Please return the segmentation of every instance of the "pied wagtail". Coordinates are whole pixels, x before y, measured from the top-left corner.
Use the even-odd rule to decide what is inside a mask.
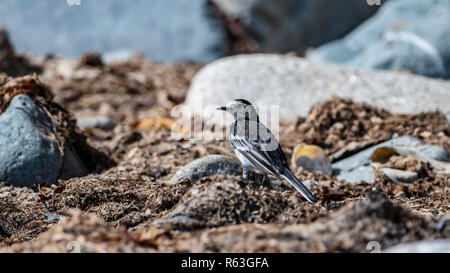
[[[276,138],[264,124],[260,123],[258,115],[254,106],[246,100],[242,99],[234,99],[225,106],[216,109],[225,111],[233,115],[235,120],[229,130],[229,139],[234,151],[241,162],[243,166],[243,177],[247,179],[249,170],[255,173],[264,175],[268,174],[283,178],[296,188],[311,204],[317,201],[313,195],[299,180],[292,172],[289,167],[284,153],[279,143]]]

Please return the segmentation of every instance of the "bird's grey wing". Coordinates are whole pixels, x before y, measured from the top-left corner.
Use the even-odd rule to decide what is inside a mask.
[[[285,156],[280,145],[274,136],[273,136],[267,128],[271,139],[264,138],[254,140],[244,136],[244,137],[238,134],[230,134],[230,139],[231,145],[250,161],[252,164],[268,173],[284,178],[298,190],[308,201],[312,203],[316,202],[316,198],[314,196],[298,179],[290,170]],[[276,145],[274,149],[263,149],[262,146],[268,142],[266,141],[277,141],[271,143]]]
[[[259,168],[264,171],[271,174],[277,174],[271,163],[269,158],[263,153],[258,150],[259,147],[246,140],[236,138],[230,141],[233,148],[237,150],[251,162],[254,166]]]
[[[232,146],[240,151],[251,162],[256,166],[258,166],[262,169],[272,174],[277,175],[284,172],[284,169],[288,167],[287,161],[280,145],[273,134],[262,124],[260,130],[267,135],[255,139],[250,139],[239,134],[230,136],[230,141]],[[270,147],[274,147],[271,150]]]

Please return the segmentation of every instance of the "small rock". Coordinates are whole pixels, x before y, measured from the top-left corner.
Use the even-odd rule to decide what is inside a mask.
[[[450,239],[440,239],[438,240],[426,240],[409,243],[400,244],[389,248],[382,252],[389,253],[450,253]]]
[[[328,175],[332,175],[332,170],[331,163],[324,151],[318,146],[314,145],[300,145],[294,149],[292,161],[294,165],[294,168],[302,167],[306,170],[316,170],[324,173]]]
[[[194,185],[197,181],[197,180],[203,177],[211,176],[216,174],[229,175],[239,175],[242,173],[242,169],[241,165],[238,161],[226,156],[218,155],[209,155],[193,161],[178,170],[172,178],[169,183],[172,184],[177,184],[188,179]]]
[[[421,145],[417,146],[417,149],[425,155],[431,158],[442,161],[449,162],[449,155],[447,151],[443,148],[439,146],[435,145]]]
[[[374,178],[375,178],[375,175],[373,171],[373,167],[372,167],[368,165],[364,165],[362,166],[358,166],[352,169],[346,170],[341,170],[335,171],[337,170],[333,169],[333,173],[335,174],[338,179],[347,181],[347,182],[355,184],[356,183],[366,182],[367,183],[372,183]]]
[[[25,186],[37,184],[52,184],[56,183],[62,163],[62,157],[55,138],[52,124],[49,118],[42,109],[38,107],[32,99],[26,95],[20,94],[12,99],[8,107],[4,113],[0,115],[0,181],[5,181],[13,185],[20,186]]]
[[[47,221],[57,223],[55,222],[59,222],[61,218],[61,215],[55,214],[46,214],[45,216]]]
[[[160,228],[169,228],[174,229],[172,228],[183,229],[187,229],[197,227],[202,225],[203,224],[199,221],[182,215],[178,215],[168,219],[160,219],[154,222],[154,224],[158,226]]]
[[[407,70],[417,74],[433,77],[439,77],[446,78],[450,77],[450,62],[449,39],[450,31],[448,17],[449,0],[433,0],[429,1],[415,0],[396,0],[394,1],[387,1],[375,15],[362,24],[343,39],[334,41],[318,48],[307,57],[314,62],[328,62],[337,63],[353,67],[373,68],[395,70]]]
[[[393,181],[397,183],[411,183],[417,180],[418,179],[418,175],[416,172],[406,171],[389,168],[382,168],[378,170],[381,172]]]
[[[437,223],[435,227],[437,231],[443,232],[444,228],[448,227],[450,223],[450,219],[443,219],[441,220]]]
[[[77,118],[77,126],[81,128],[94,128],[101,129],[105,131],[109,131],[113,129],[117,125],[107,117],[103,116],[92,116],[90,117],[81,117]]]
[[[398,153],[394,148],[390,147],[379,147],[381,148],[377,148],[372,154],[370,158],[371,163],[372,162],[385,164],[392,156],[397,155],[398,155]]]
[[[357,183],[361,181],[365,181],[371,183],[375,177],[373,169],[370,165],[370,159],[376,149],[383,147],[410,146],[414,146],[420,144],[420,140],[411,136],[404,136],[398,138],[389,140],[364,150],[354,155],[344,159],[337,162],[332,165],[334,173],[338,179],[341,179],[351,183]]]
[[[406,197],[406,193],[404,191],[401,191],[397,192],[394,196],[397,198],[402,197]]]

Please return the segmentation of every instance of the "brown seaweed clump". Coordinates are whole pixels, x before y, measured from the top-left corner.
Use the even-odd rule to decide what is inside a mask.
[[[366,198],[358,202],[348,204],[334,213],[311,224],[298,224],[290,225],[274,223],[264,225],[247,223],[222,227],[181,232],[176,230],[152,228],[146,231],[133,232],[122,228],[115,228],[102,222],[94,215],[74,210],[68,210],[67,216],[58,224],[34,241],[16,244],[9,248],[4,248],[0,251],[15,252],[136,252],[356,252],[369,252],[383,250],[393,245],[420,240],[430,240],[450,237],[450,229],[448,225],[442,228],[428,216],[420,216],[412,214],[401,207],[394,205],[381,192],[370,192]]]
[[[48,232],[42,234],[38,243],[32,245],[26,244],[16,244],[13,248],[7,249],[2,249],[0,252],[33,252],[69,253],[92,252],[107,253],[114,252],[154,252],[153,248],[144,248],[136,238],[123,229],[119,230],[111,226],[105,224],[100,218],[93,214],[85,213],[75,209],[72,209],[67,212],[67,216],[62,219],[60,224],[56,225]]]
[[[0,246],[5,246],[32,239],[52,226],[61,218],[70,214],[71,209],[77,209],[84,212],[93,213],[110,226],[121,226],[127,229],[146,221],[160,217],[172,209],[187,191],[189,186],[186,182],[178,185],[169,185],[155,182],[154,179],[134,175],[128,176],[104,175],[89,175],[81,178],[74,178],[64,181],[60,179],[59,184],[41,188],[15,187],[0,183],[0,242]]]
[[[312,144],[320,146],[330,155],[339,152],[339,156],[332,156],[333,161],[338,157],[349,156],[365,148],[394,137],[409,135],[417,137],[425,143],[438,145],[449,151],[450,147],[450,124],[444,114],[438,111],[422,113],[416,115],[398,114],[392,114],[385,110],[370,106],[364,103],[356,103],[351,100],[338,97],[333,97],[328,100],[313,106],[305,120],[300,120],[294,128],[285,132],[280,139],[286,146],[292,148],[299,144]]]
[[[362,252],[379,251],[399,243],[430,239],[445,238],[450,235],[450,230],[448,226],[443,229],[436,228],[436,222],[429,217],[416,216],[402,208],[393,204],[380,192],[373,192],[365,199],[355,203],[350,203],[336,212],[309,225],[304,224],[294,225],[270,224],[265,225],[255,224],[245,224],[200,230],[187,233],[171,232],[160,235],[156,241],[159,251],[165,252],[169,251],[214,252]],[[141,236],[145,237],[156,232],[151,231]]]
[[[168,116],[171,108],[175,105],[183,102],[191,79],[202,66],[191,64],[161,64],[153,63],[137,55],[125,61],[118,61],[105,63],[98,53],[87,53],[78,60],[54,59],[48,59],[43,63],[44,72],[41,76],[42,81],[50,84],[56,96],[55,101],[78,116],[106,116],[116,123],[124,122],[133,123],[150,116]]]
[[[388,118],[391,114],[383,109],[379,109],[365,104],[357,104],[350,100],[336,97],[335,97],[313,107],[306,118],[305,122],[300,125],[299,129],[305,137],[305,141],[309,144],[315,144],[326,148],[335,147],[337,143],[342,143],[349,142],[361,139],[366,135],[375,122]]]
[[[105,175],[91,175],[81,178],[75,178],[65,181],[61,181],[60,186],[52,190],[42,191],[41,195],[46,208],[53,213],[64,213],[70,208],[76,208],[86,212],[91,212],[101,217],[101,219],[107,222],[112,222],[116,225],[123,225],[127,227],[132,227],[149,219],[158,218],[166,212],[174,207],[182,197],[188,188],[188,183],[183,183],[176,185],[171,185],[155,182],[151,177],[142,177],[137,175],[121,176]]]
[[[261,224],[274,223],[283,223],[287,224],[312,222],[317,219],[326,216],[331,212],[338,209],[348,203],[360,199],[367,185],[351,187],[344,182],[318,173],[306,173],[301,175],[301,180],[308,184],[311,190],[320,200],[315,204],[307,203],[300,195],[287,184],[275,178],[269,183],[262,185],[256,184],[252,181],[246,180],[239,176],[231,176],[217,175],[202,178],[185,194],[176,207],[159,219],[142,224],[139,228],[144,229],[153,226],[169,227],[175,229],[185,229],[189,230],[195,228],[215,227],[248,223],[257,223]]]
[[[448,174],[440,172],[436,172],[430,164],[425,162],[420,161],[410,156],[393,156],[386,163],[379,166],[378,168],[389,168],[399,170],[414,172],[418,173],[418,179],[411,183],[398,183],[390,179],[381,173],[376,171],[375,182],[384,192],[387,196],[391,197],[393,202],[405,208],[413,209],[411,210],[422,214],[427,212],[433,215],[445,215],[450,207],[450,197],[448,193],[448,189],[450,185],[450,180]]]

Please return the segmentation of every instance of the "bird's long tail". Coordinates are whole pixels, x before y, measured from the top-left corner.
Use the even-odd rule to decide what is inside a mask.
[[[315,203],[317,200],[304,184],[290,171],[288,170],[286,170],[284,174],[281,174],[281,178],[282,177],[288,181],[291,184],[304,196],[307,201],[311,203]]]

